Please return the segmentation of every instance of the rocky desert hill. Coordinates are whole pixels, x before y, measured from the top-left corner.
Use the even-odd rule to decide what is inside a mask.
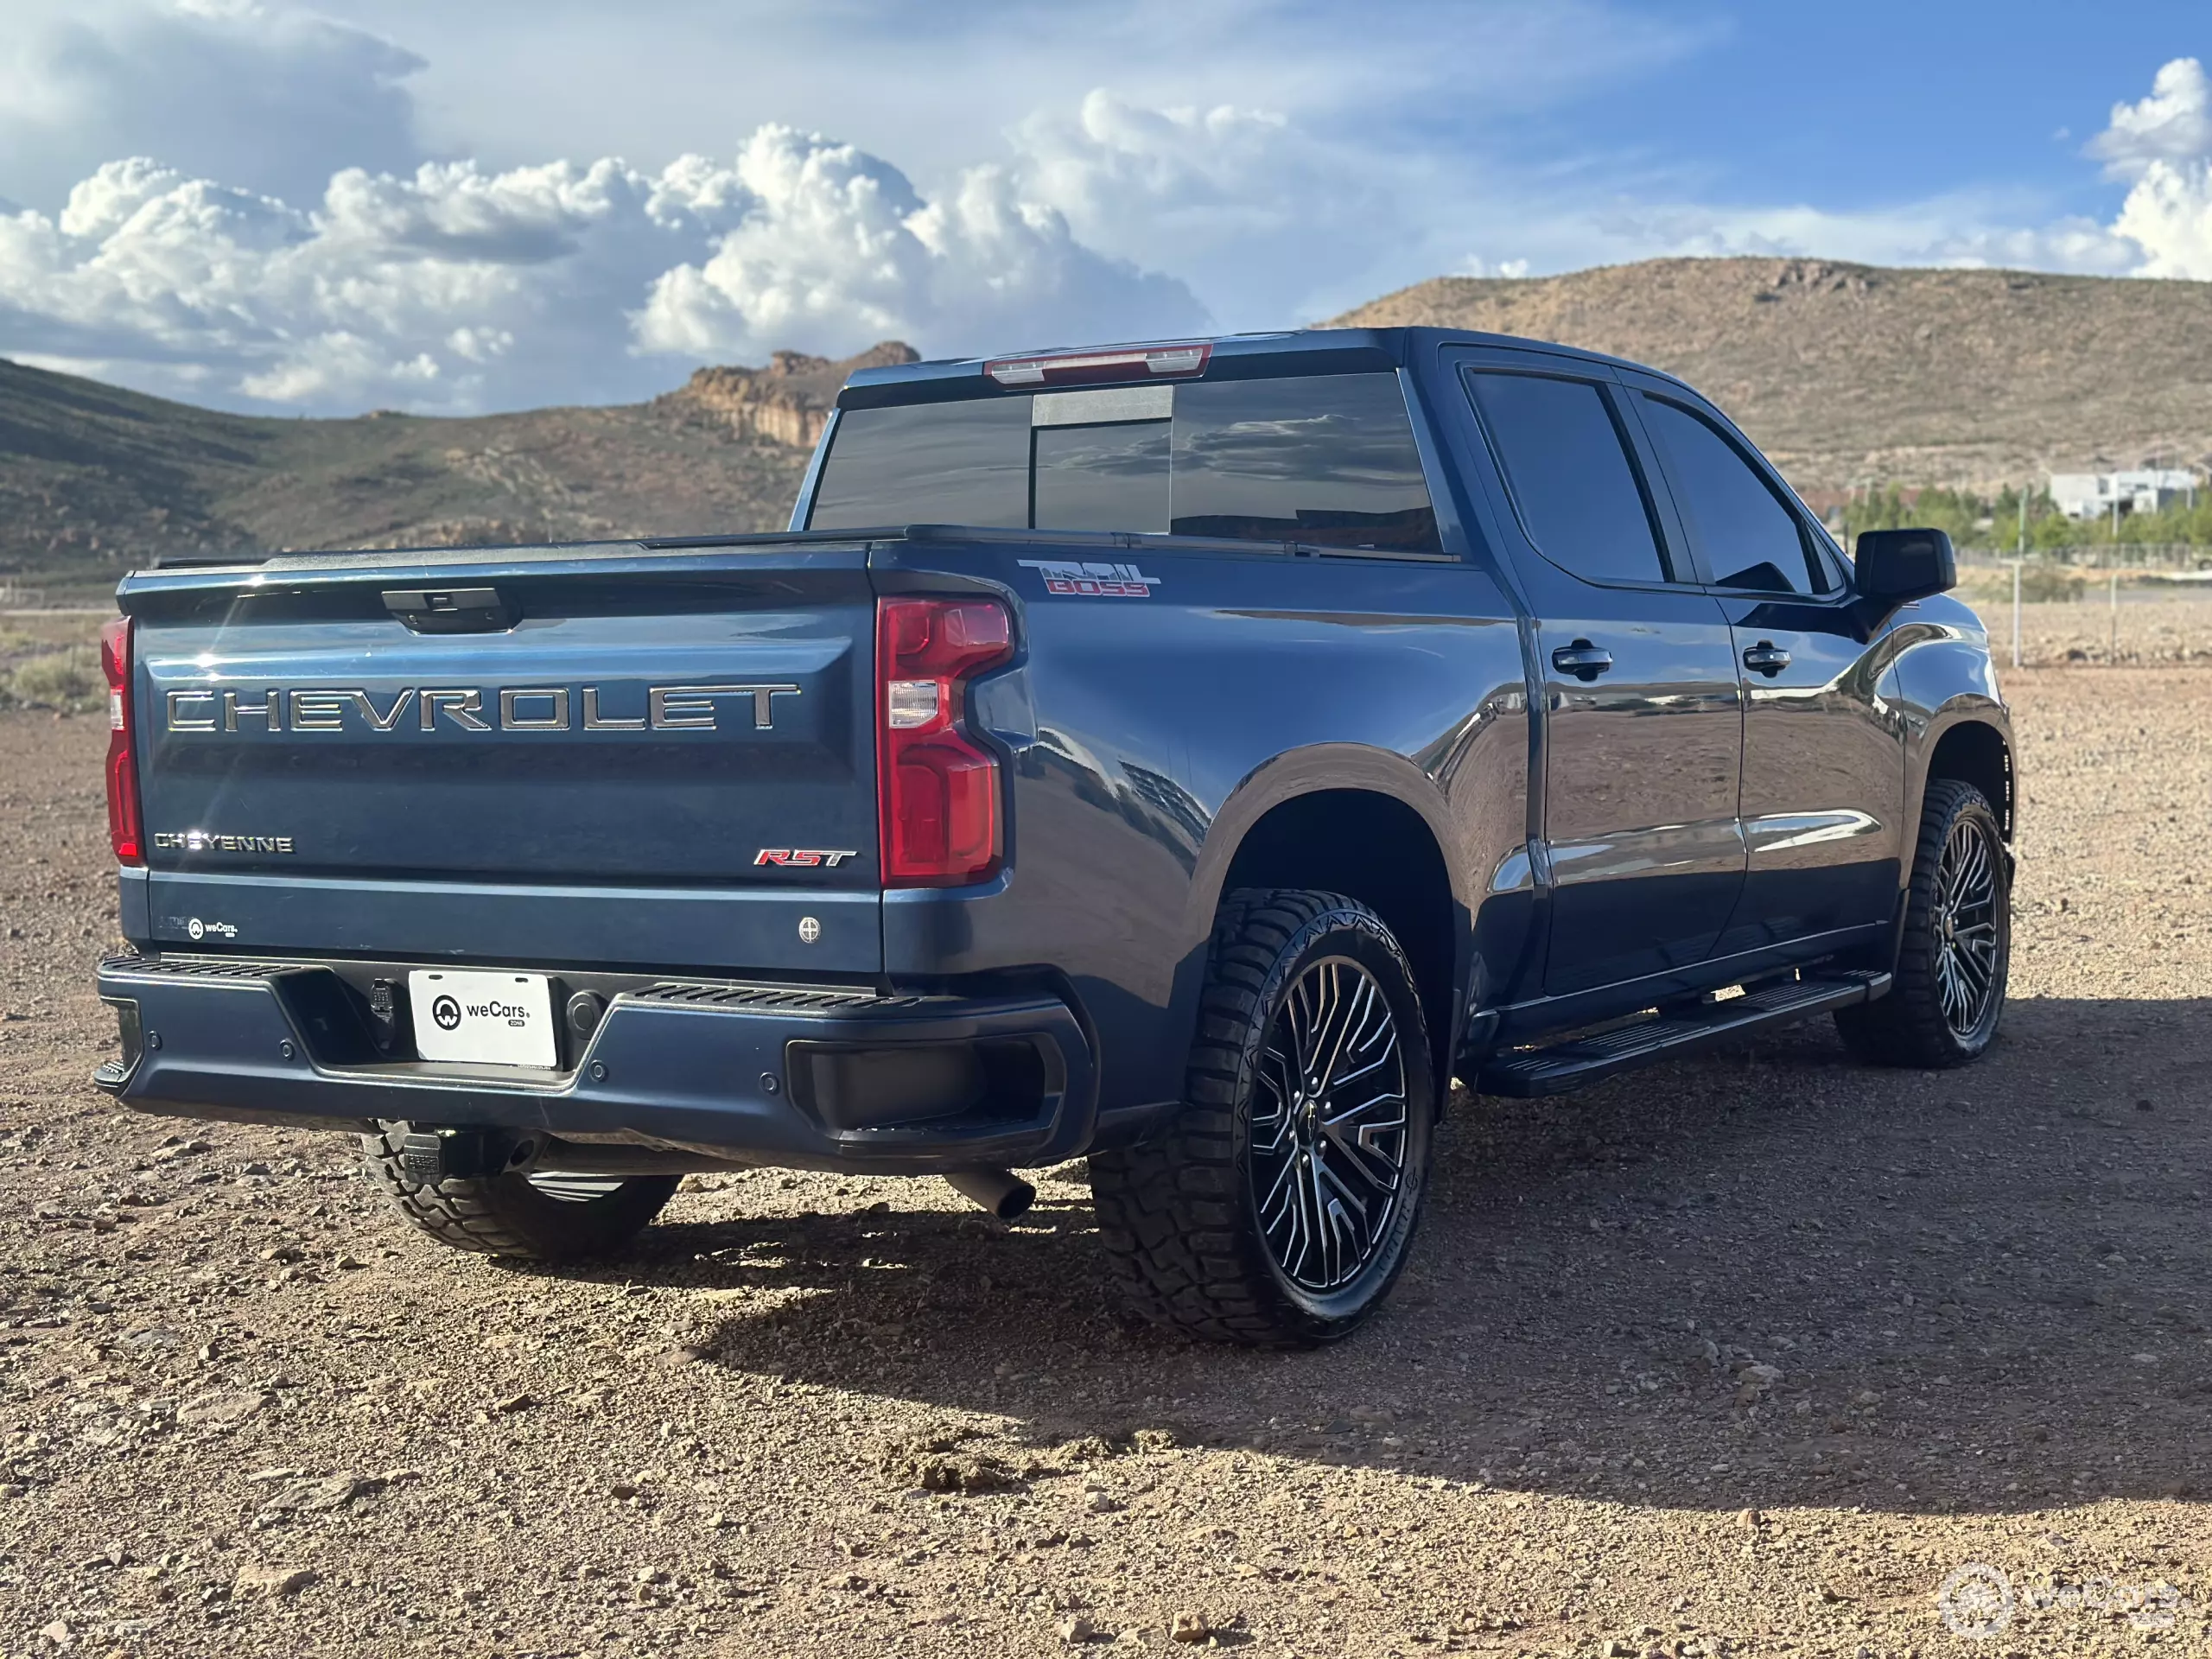
[[[889,341],[842,362],[779,352],[766,368],[704,368],[684,386],[643,405],[551,409],[458,420],[379,412],[345,420],[273,419],[222,414],[0,360],[0,585],[56,599],[99,592],[124,570],[166,556],[315,547],[446,545],[777,529],[785,524],[810,448],[837,388],[855,368],[913,359],[909,347]]]
[[[1986,492],[2050,471],[2137,465],[2155,455],[2177,465],[2212,461],[2212,283],[2056,276],[2011,270],[1891,269],[1804,258],[1662,259],[1531,279],[1438,278],[1403,289],[1333,320],[1342,326],[1439,325],[1535,337],[1615,353],[1676,373],[1720,404],[1805,493],[1816,494],[1866,482],[1969,486]]]

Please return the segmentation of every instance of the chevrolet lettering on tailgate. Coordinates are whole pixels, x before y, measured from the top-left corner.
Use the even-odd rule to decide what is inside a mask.
[[[398,730],[411,711],[421,732],[452,729],[472,732],[584,731],[626,732],[719,729],[716,699],[741,698],[748,703],[753,730],[772,730],[775,697],[801,696],[801,687],[787,682],[650,687],[642,715],[611,715],[602,711],[601,687],[584,685],[573,698],[570,687],[475,688],[407,688],[386,694],[385,705],[367,689],[342,687],[268,689],[259,691],[170,689],[165,695],[165,726],[169,732],[337,732],[348,729],[348,711],[368,730],[388,734]]]

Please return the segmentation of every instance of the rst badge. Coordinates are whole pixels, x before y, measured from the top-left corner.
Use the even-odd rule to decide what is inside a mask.
[[[859,855],[855,850],[845,849],[781,849],[765,848],[759,850],[754,861],[755,867],[836,868],[842,862]]]
[[[1038,570],[1048,595],[1149,598],[1160,580],[1143,574],[1134,563],[1024,560],[1017,561],[1022,566]]]

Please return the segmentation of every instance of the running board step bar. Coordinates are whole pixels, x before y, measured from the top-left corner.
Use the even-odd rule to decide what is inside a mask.
[[[1477,1092],[1503,1096],[1535,1097],[1569,1092],[1657,1058],[1679,1057],[1760,1028],[1792,1022],[1815,1014],[1875,1000],[1891,990],[1890,973],[1856,969],[1776,982],[1700,1008],[1692,1016],[1660,1016],[1543,1048],[1507,1052],[1492,1058],[1479,1072]]]

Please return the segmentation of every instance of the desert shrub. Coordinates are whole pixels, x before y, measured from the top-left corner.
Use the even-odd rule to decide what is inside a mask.
[[[97,670],[75,651],[37,656],[16,667],[5,683],[10,701],[21,705],[77,710],[92,706],[105,690]]]
[[[2047,566],[2024,567],[2021,576],[2021,594],[2024,601],[2029,602],[2063,602],[2079,601],[2083,596],[2086,579],[2060,568]]]

